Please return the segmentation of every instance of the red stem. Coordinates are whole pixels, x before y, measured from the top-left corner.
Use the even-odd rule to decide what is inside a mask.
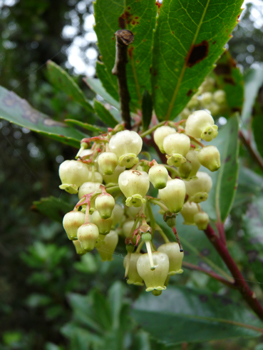
[[[219,236],[215,233],[212,227],[209,224],[207,228],[204,232],[217,251],[225,263],[232,275],[235,281],[234,285],[239,291],[242,295],[245,300],[252,310],[257,314],[259,318],[263,321],[263,308],[257,299],[255,293],[251,291],[248,285],[244,279],[235,262],[231,256],[226,246],[222,241]]]
[[[188,268],[188,269],[202,272],[224,284],[231,288],[237,289],[236,288],[236,286],[232,283],[224,278],[213,271],[208,271],[205,269],[193,264],[187,262],[183,262],[183,267]]]
[[[263,160],[259,154],[253,148],[250,141],[244,134],[242,130],[240,130],[239,133],[240,138],[243,143],[247,148],[251,154],[257,162],[261,169],[263,170]]]

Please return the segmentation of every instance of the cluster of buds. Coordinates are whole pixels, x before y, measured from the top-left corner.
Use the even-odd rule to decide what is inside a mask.
[[[200,87],[195,95],[191,99],[184,110],[181,113],[181,118],[185,119],[195,110],[202,109],[200,108],[206,109],[210,111],[212,115],[217,116],[225,112],[227,108],[227,102],[226,95],[225,91],[220,89],[216,91],[216,81],[212,77],[208,77],[203,83]]]
[[[124,260],[125,275],[128,284],[146,285],[146,291],[150,291],[155,295],[160,295],[166,288],[171,275],[182,273],[183,250],[175,226],[178,213],[183,216],[185,225],[195,225],[201,230],[206,229],[209,221],[208,215],[201,210],[200,203],[207,199],[212,186],[212,179],[207,173],[198,171],[201,165],[214,172],[220,168],[220,154],[216,147],[203,145],[201,140],[209,142],[217,136],[217,128],[211,115],[203,110],[192,113],[185,121],[162,123],[149,130],[147,134],[152,132],[154,141],[159,149],[167,157],[167,164],[160,164],[156,160],[142,159],[143,139],[146,135],[124,129],[120,124],[106,133],[89,139],[83,139],[75,160],[66,160],[60,165],[59,172],[61,183],[60,188],[71,194],[78,194],[79,200],[72,211],[66,214],[63,219],[63,225],[68,237],[73,243],[77,253],[81,255],[96,249],[100,254],[102,261],[111,261],[119,239],[123,239],[126,246],[127,254]],[[170,242],[163,230],[155,219],[152,210],[152,205],[158,205],[164,221],[174,231],[177,242]],[[151,185],[158,190],[158,197],[153,197],[148,194]],[[165,241],[158,248],[155,240],[157,234]]]

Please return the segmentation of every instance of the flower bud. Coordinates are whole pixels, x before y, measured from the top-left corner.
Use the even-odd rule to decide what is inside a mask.
[[[115,169],[113,174],[111,175],[103,175],[103,179],[106,185],[107,184],[111,183],[115,184],[118,183],[118,179],[120,174],[124,171],[125,171],[125,167],[120,167],[122,166],[118,165],[117,166]]]
[[[192,170],[192,168],[191,161],[190,163],[187,159],[186,162],[181,164],[179,168],[178,167],[179,174],[182,179],[187,179],[189,176]]]
[[[159,246],[158,251],[164,253],[168,256],[169,260],[169,271],[168,275],[171,276],[171,275],[180,274],[183,272],[182,267],[182,261],[184,256],[184,252],[180,252],[180,248],[178,243],[176,242],[169,242]]]
[[[125,256],[124,261],[124,268],[126,269],[128,262],[129,264],[128,269],[128,276],[127,283],[139,286],[144,286],[143,281],[139,274],[138,275],[137,267],[137,263],[138,259],[143,255],[140,253],[131,253],[129,258],[129,254]]]
[[[124,208],[119,204],[115,204],[115,205],[112,212],[112,217],[113,221],[112,223],[112,227],[115,227],[116,225],[121,223],[123,219],[124,215]]]
[[[75,239],[77,240],[74,240],[72,241],[75,247],[76,251],[76,252],[78,255],[82,255],[86,254],[86,252],[82,247],[79,241],[80,240]]]
[[[139,212],[140,212],[141,208],[142,207],[127,207],[126,205],[125,210],[125,214],[130,218],[134,219]]]
[[[187,106],[188,109],[193,109],[198,107],[199,106],[199,102],[197,94],[195,94],[195,96],[194,94],[188,103]]]
[[[135,165],[138,161],[137,155],[141,152],[143,142],[139,134],[134,131],[125,130],[119,132],[112,136],[109,142],[109,147],[110,151],[115,153],[118,157],[119,165],[128,168],[130,168]]]
[[[208,194],[210,191],[212,187],[212,180],[210,176],[206,173],[202,172],[198,172],[197,174],[197,178],[189,181],[185,181],[186,191],[186,192],[188,196],[188,201],[191,202],[199,203],[208,199]]]
[[[85,223],[85,214],[79,211],[72,211],[65,214],[65,215],[62,223],[65,230],[69,239],[72,240],[77,239],[77,231],[80,226]]]
[[[209,221],[209,217],[207,213],[203,212],[198,212],[200,213],[195,214],[194,219],[195,223],[197,226],[199,230],[205,230],[207,228]]]
[[[181,211],[180,212],[184,219],[184,224],[187,225],[195,225],[195,222],[194,217],[199,211],[199,209],[196,203],[194,202],[186,202],[183,207]]]
[[[221,166],[220,161],[220,154],[218,150],[215,146],[206,146],[201,149],[198,154],[198,159],[201,164],[212,172],[217,171],[220,167]]]
[[[145,201],[144,197],[145,197],[149,188],[149,177],[147,173],[142,171],[134,170],[127,170],[120,174],[118,182],[120,189],[127,199],[126,200],[126,206],[133,206],[138,207],[142,205]]]
[[[96,248],[100,255],[102,261],[112,261],[113,259],[112,257],[118,243],[118,235],[115,230],[111,230],[106,236],[103,236],[104,238]]]
[[[170,212],[175,213],[179,212],[182,208],[185,200],[186,191],[185,182],[179,179],[174,179],[167,182],[167,186],[163,189],[159,190],[159,197],[164,203],[167,207]]]
[[[115,169],[118,164],[118,158],[116,154],[112,152],[105,152],[101,154],[100,154],[98,158],[98,163],[100,171],[105,175],[111,175],[113,174]]]
[[[213,97],[214,101],[219,105],[222,105],[226,103],[226,94],[224,90],[218,90],[214,92]]]
[[[89,168],[87,164],[83,163],[80,161],[71,160],[67,160],[60,164],[59,169],[59,176],[61,180],[62,184],[58,187],[68,192],[69,193],[73,194],[77,193],[79,186],[80,186],[88,179],[89,175]]]
[[[217,115],[220,113],[220,107],[216,102],[212,101],[211,103],[205,106],[205,108],[209,110],[211,113],[211,114],[216,116]],[[206,140],[209,141],[211,140]]]
[[[167,255],[161,252],[152,252],[155,269],[153,270],[151,269],[150,260],[148,254],[144,254],[140,256],[137,262],[137,270],[139,275],[144,281],[147,287],[146,292],[149,292],[155,290],[161,291],[166,289],[165,282],[168,275],[169,269],[169,259]]]
[[[164,153],[163,144],[163,142],[166,136],[176,133],[176,131],[174,128],[167,126],[162,126],[158,128],[157,128],[154,134],[154,140],[156,144],[162,153]]]
[[[185,126],[185,130],[186,134],[198,139],[202,138],[206,141],[210,141],[216,137],[218,132],[217,129],[219,128],[215,125],[214,124],[214,120],[212,116],[207,112],[203,110],[198,110],[200,111],[196,111],[189,116],[186,122]]]
[[[123,224],[122,229],[123,235],[127,238],[132,238],[133,234],[132,229],[134,225],[135,221],[133,220],[126,220]],[[139,227],[139,223],[138,223],[135,228],[135,229]]]
[[[155,165],[149,169],[149,179],[150,181],[156,189],[161,189],[165,187],[167,183],[168,177],[168,172],[166,168],[162,165]]]
[[[80,186],[78,194],[79,199],[81,199],[83,196],[100,190],[100,183],[90,182],[85,182]]]
[[[77,236],[83,250],[87,252],[88,251],[90,251],[94,249],[96,242],[99,236],[99,231],[97,226],[92,223],[86,223],[79,227],[77,232]]]
[[[192,168],[190,173],[188,177],[190,178],[195,177],[201,165],[198,159],[198,152],[195,150],[191,150],[187,153],[186,157],[187,161],[189,161],[191,164]]]
[[[166,153],[169,155],[167,163],[172,166],[178,166],[186,161],[185,158],[186,155],[190,149],[190,141],[189,137],[184,134],[177,133],[175,134],[167,135],[163,142],[163,147]]]
[[[111,217],[113,209],[115,205],[115,201],[114,199],[110,194],[102,193],[95,199],[95,209],[98,210],[98,211],[100,215],[103,219],[107,219]]]
[[[202,94],[201,97],[201,102],[203,106],[205,106],[211,103],[213,98],[213,94],[210,92],[206,92]]]
[[[187,119],[188,117],[191,113],[191,112],[188,108],[184,108],[180,114],[181,119]]]
[[[107,219],[103,219],[97,210],[95,210],[92,215],[91,218],[92,223],[96,225],[98,228],[100,234],[105,235],[109,233],[111,229],[113,219],[111,217]]]

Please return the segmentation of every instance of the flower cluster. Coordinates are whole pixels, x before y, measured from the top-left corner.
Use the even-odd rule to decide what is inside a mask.
[[[220,155],[216,146],[204,146],[200,140],[211,141],[217,136],[217,128],[211,115],[203,110],[193,112],[185,121],[161,123],[149,130],[147,134],[153,133],[154,142],[167,159],[167,164],[160,164],[156,160],[142,159],[143,136],[134,131],[124,130],[120,124],[106,134],[82,140],[80,149],[76,156],[76,160],[66,160],[60,165],[59,174],[62,183],[60,188],[72,194],[78,194],[79,200],[73,210],[64,216],[63,225],[68,237],[73,243],[77,253],[81,255],[94,249],[98,251],[103,261],[111,260],[119,240],[123,239],[126,246],[127,254],[124,260],[125,275],[128,284],[146,285],[146,291],[150,291],[156,296],[166,289],[170,275],[182,273],[183,250],[180,243],[175,226],[178,213],[182,214],[185,225],[195,225],[201,230],[206,229],[209,221],[208,215],[201,210],[200,203],[207,199],[212,186],[211,177],[205,172],[198,171],[201,165],[213,172],[220,168]],[[164,221],[175,233],[177,242],[170,242],[160,225],[155,219],[152,210],[152,205],[158,205]],[[157,233],[165,242],[157,248],[153,239]],[[150,184],[159,191],[157,198],[149,195]]]

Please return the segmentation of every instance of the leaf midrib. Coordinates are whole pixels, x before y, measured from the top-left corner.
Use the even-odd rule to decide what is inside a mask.
[[[170,117],[172,110],[174,106],[175,100],[177,96],[182,80],[186,69],[187,68],[186,64],[186,60],[185,59],[184,64],[180,75],[175,89],[173,94],[172,99],[169,105],[169,107],[165,118],[167,121]],[[208,7],[210,3],[210,0],[208,0],[203,13],[196,31],[196,33],[191,44],[190,49],[195,43],[202,25],[203,24],[203,20],[206,14]]]

